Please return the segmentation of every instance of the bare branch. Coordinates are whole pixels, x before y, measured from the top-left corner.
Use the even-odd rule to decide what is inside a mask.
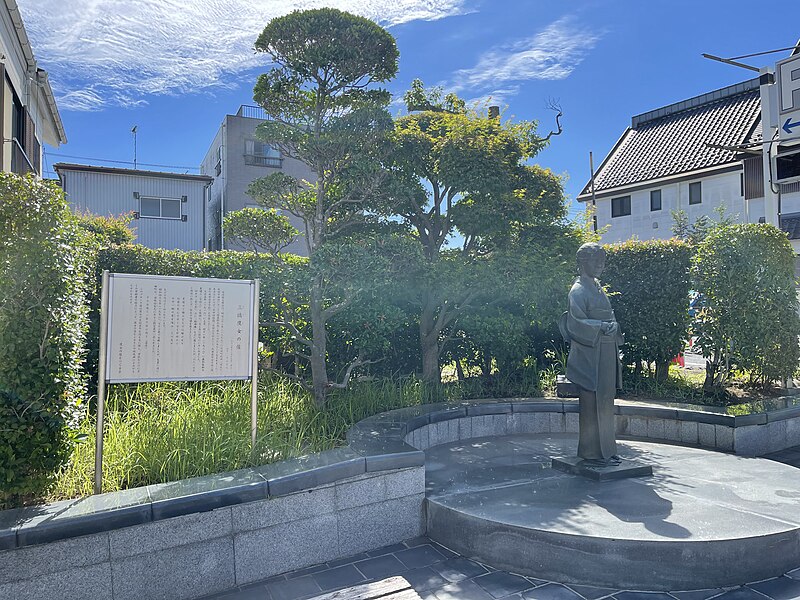
[[[555,119],[557,127],[557,131],[550,131],[547,136],[538,140],[538,141],[543,142],[549,141],[551,137],[559,135],[564,131],[560,122],[560,118],[563,116],[563,112],[559,102],[551,98],[548,102],[547,107],[550,110],[552,110],[557,113]]]
[[[360,354],[359,356],[350,363],[346,369],[342,383],[328,382],[328,387],[334,389],[345,389],[348,387],[350,378],[353,370],[357,367],[380,362],[384,359],[372,360],[363,360]]]
[[[295,325],[290,322],[286,321],[274,321],[265,323],[265,325],[269,326],[282,327],[290,330],[297,340],[297,341],[306,346],[310,348],[313,348],[313,343],[300,332]]]

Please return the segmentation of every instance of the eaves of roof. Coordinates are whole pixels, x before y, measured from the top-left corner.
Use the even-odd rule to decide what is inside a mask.
[[[183,174],[179,173],[110,167],[69,163],[57,163],[53,165],[54,170],[60,175],[62,171],[92,172],[98,173],[145,177],[151,177],[197,181],[209,184],[213,182],[213,178],[205,175]]]
[[[4,0],[14,26],[27,66],[28,72],[35,77],[43,92],[49,113],[52,119],[58,138],[52,146],[67,142],[66,134],[46,71],[37,68],[35,57],[16,0]]]

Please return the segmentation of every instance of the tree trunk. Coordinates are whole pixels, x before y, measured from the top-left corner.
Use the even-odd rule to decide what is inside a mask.
[[[661,383],[665,383],[668,379],[669,366],[671,361],[669,360],[658,360],[655,364],[655,378],[657,382]]]
[[[312,328],[311,368],[312,376],[312,384],[315,402],[318,407],[323,407],[326,403],[328,388],[328,382],[326,359],[326,324],[324,319],[320,275],[314,278],[311,289],[310,300],[310,312]]]
[[[717,366],[714,360],[706,360],[706,372],[703,389],[706,394],[712,394],[716,393],[716,382]]]
[[[441,382],[441,376],[439,366],[439,343],[438,345],[439,332],[436,327],[435,311],[436,307],[429,295],[426,295],[422,310],[420,317],[420,339],[422,359],[422,377],[423,381],[430,384],[439,385]]]
[[[458,380],[460,381],[464,381],[466,379],[460,359],[457,359],[455,362],[456,371]]]

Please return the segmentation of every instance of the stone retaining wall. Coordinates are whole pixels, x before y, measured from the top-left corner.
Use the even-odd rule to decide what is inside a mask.
[[[684,444],[747,456],[758,456],[800,445],[800,406],[772,412],[738,416],[698,410],[668,408],[630,403],[620,403],[615,407],[617,436],[637,439]],[[554,401],[533,399],[508,402],[468,403],[458,406],[440,406],[438,410],[407,416],[403,440],[412,446],[421,450],[437,445],[470,438],[527,433],[578,433],[578,405],[576,401]],[[389,421],[373,423],[375,436]]]
[[[189,499],[178,505],[181,515],[160,518],[140,524],[114,528],[84,536],[80,520],[62,515],[81,500],[42,507],[40,515],[26,510],[27,521],[18,520],[16,534],[21,546],[0,552],[0,600],[69,600],[88,599],[139,600],[154,599],[187,600],[223,591],[295,569],[345,557],[425,534],[424,495],[424,465],[377,471],[365,471],[367,460],[361,457],[362,473],[286,494],[195,512]],[[208,498],[196,497],[198,511],[208,504]],[[331,463],[333,473],[342,470],[341,463]],[[318,468],[315,478],[324,478],[324,472]],[[127,492],[103,495],[107,499]],[[6,523],[12,511],[5,511]]]
[[[423,450],[432,446],[469,438],[524,433],[578,433],[578,402],[543,399],[522,399],[420,406],[383,413],[360,422],[349,431],[347,447],[257,468],[122,491],[35,507],[0,512],[0,600],[151,599],[190,600],[295,569],[340,558],[425,534]],[[749,456],[765,454],[800,444],[800,407],[743,416],[617,401],[616,427],[619,436],[692,445]]]

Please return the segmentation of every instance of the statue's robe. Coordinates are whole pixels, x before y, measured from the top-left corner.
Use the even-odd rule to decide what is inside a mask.
[[[616,334],[608,335],[602,333],[602,322],[616,322],[612,307],[604,291],[594,279],[584,276],[577,280],[570,290],[566,327],[571,341],[567,367],[567,377],[580,388],[580,420],[578,457],[591,460],[606,460],[616,455],[614,411],[614,398],[621,385],[621,365],[619,359],[619,347],[624,341],[618,325]]]

